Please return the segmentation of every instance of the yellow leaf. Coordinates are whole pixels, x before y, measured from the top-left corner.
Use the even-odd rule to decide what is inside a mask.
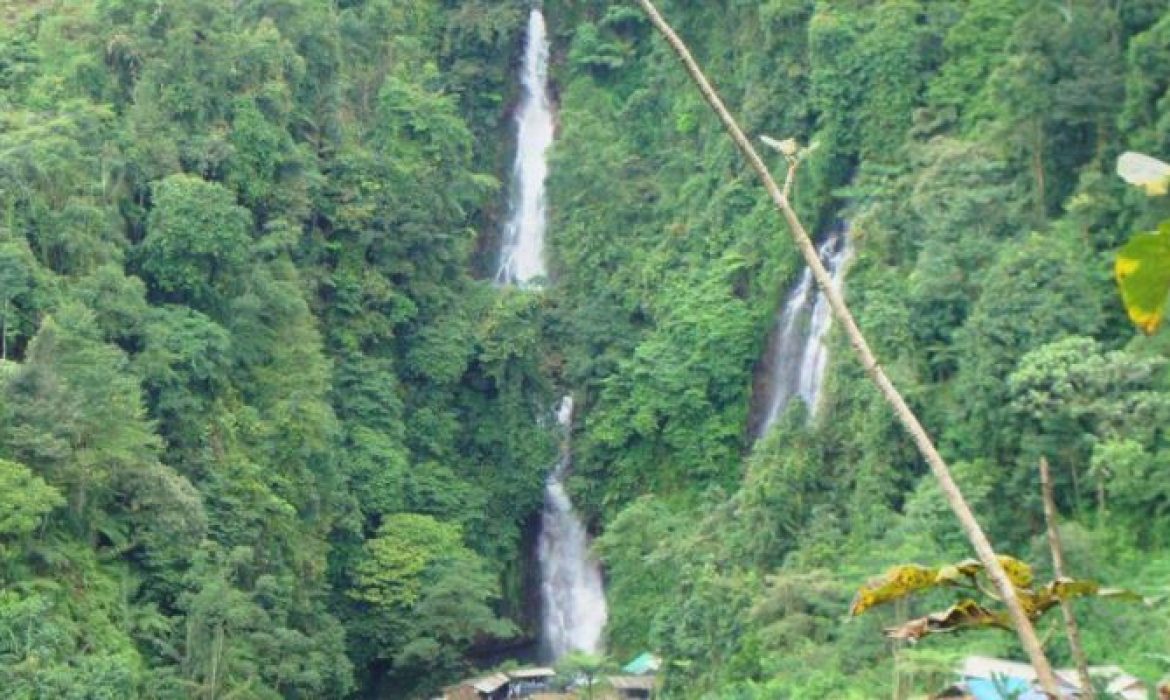
[[[1043,589],[1039,593],[1029,590],[1017,590],[1017,598],[1024,612],[1029,619],[1036,620],[1060,601],[1050,593],[1048,589]]]
[[[1119,280],[1130,275],[1137,271],[1141,265],[1139,261],[1131,258],[1118,257],[1115,262],[1115,275]]]
[[[946,610],[908,621],[899,626],[885,629],[884,634],[889,638],[906,640],[913,642],[931,633],[955,631],[971,627],[996,627],[1006,629],[1012,629],[1005,614],[991,611],[972,600],[966,599]]]
[[[936,576],[936,583],[951,585],[961,581],[963,576],[957,567],[952,565],[948,565],[941,568]]]
[[[997,559],[1003,568],[1012,584],[1017,588],[1027,588],[1031,586],[1034,577],[1031,567],[1027,564],[1010,556],[1002,555],[997,555]]]
[[[1093,581],[1085,580],[1079,580],[1063,577],[1051,581],[1045,588],[1047,593],[1060,600],[1069,600],[1076,597],[1091,595],[1096,595],[1100,589],[1099,584]]]
[[[917,565],[911,564],[893,567],[883,576],[870,581],[858,591],[850,607],[850,615],[857,616],[876,605],[904,597],[917,591],[937,585],[938,570]]]
[[[1128,589],[1101,587],[1096,581],[1063,577],[1051,581],[1045,588],[1045,592],[1060,600],[1069,600],[1080,597],[1087,596],[1115,599],[1131,602],[1147,603],[1148,601],[1140,594]]]

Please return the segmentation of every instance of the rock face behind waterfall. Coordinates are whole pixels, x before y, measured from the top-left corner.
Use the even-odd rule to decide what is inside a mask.
[[[831,326],[832,316],[827,297],[817,288],[810,269],[806,267],[780,309],[757,376],[753,402],[752,420],[749,431],[753,439],[762,438],[795,396],[801,398],[808,407],[810,414],[816,411],[828,358],[827,335]],[[850,253],[847,227],[839,226],[830,232],[818,247],[818,254],[838,289],[841,285],[845,265]]]
[[[562,482],[572,464],[569,436],[572,417],[572,398],[565,396],[558,411],[558,425],[562,435],[560,456],[547,481],[537,551],[540,574],[542,648],[547,658],[554,661],[569,651],[599,651],[607,615],[600,565],[591,555],[589,535],[577,516]],[[540,288],[547,277],[544,247],[546,221],[545,182],[548,173],[547,152],[553,140],[553,116],[547,89],[548,46],[543,15],[536,8],[530,13],[521,79],[524,94],[517,118],[517,152],[513,171],[509,219],[506,223],[496,280],[500,284]]]

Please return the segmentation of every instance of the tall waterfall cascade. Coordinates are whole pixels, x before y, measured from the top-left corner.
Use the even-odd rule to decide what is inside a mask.
[[[764,394],[758,404],[761,415],[753,432],[755,438],[765,435],[793,398],[798,397],[806,403],[811,416],[816,411],[828,358],[828,349],[825,341],[831,326],[832,314],[826,295],[817,288],[810,268],[805,267],[798,282],[792,289],[779,313],[774,331],[768,346],[766,362],[769,371],[763,386]],[[832,230],[818,247],[818,255],[832,278],[834,288],[841,289],[845,264],[851,253],[847,229],[843,226]]]
[[[563,434],[560,460],[547,480],[538,547],[538,556],[541,572],[541,592],[543,608],[542,632],[545,652],[549,658],[556,659],[571,651],[597,652],[600,648],[607,612],[600,567],[590,552],[588,534],[575,513],[562,481],[571,463],[569,432],[572,418],[573,398],[567,396],[562,399],[557,418]]]
[[[589,535],[575,512],[563,483],[571,464],[570,430],[573,412],[572,396],[565,396],[557,410],[557,420],[561,436],[559,459],[546,482],[537,554],[540,573],[542,617],[541,631],[544,654],[553,661],[571,651],[599,652],[607,614],[600,563],[591,555]],[[547,152],[554,138],[554,118],[547,88],[548,43],[544,19],[539,9],[532,9],[528,20],[525,53],[520,76],[523,93],[517,116],[517,151],[512,175],[509,217],[503,232],[500,261],[496,276],[497,284],[539,288],[548,274],[543,254],[546,223],[545,182],[548,173]]]
[[[539,285],[547,274],[544,256],[544,241],[546,222],[545,182],[548,174],[547,152],[552,144],[554,135],[554,117],[547,87],[547,75],[549,47],[543,14],[534,8],[529,15],[525,52],[520,78],[523,93],[516,118],[517,130],[517,149],[512,173],[510,213],[503,232],[502,247],[496,279],[499,284]]]

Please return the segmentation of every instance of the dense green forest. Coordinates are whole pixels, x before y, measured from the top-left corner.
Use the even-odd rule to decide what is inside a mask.
[[[551,162],[550,285],[546,291],[494,287],[490,278],[506,203],[515,74],[529,2],[515,0],[0,0],[0,618],[0,696],[24,699],[424,697],[535,635],[531,554],[545,475],[557,453],[549,413],[559,391],[577,396],[571,493],[598,533],[610,608],[607,651],[617,660],[649,648],[667,658],[666,696],[716,700],[874,698],[937,687],[962,653],[1019,654],[1013,637],[992,630],[898,647],[881,637],[895,610],[846,621],[852,591],[892,563],[961,560],[970,551],[917,454],[841,338],[834,337],[825,396],[812,421],[800,401],[754,446],[747,433],[754,370],[799,261],[772,206],[670,54],[632,3],[548,0],[559,127]],[[819,230],[848,219],[855,251],[846,293],[883,363],[938,440],[997,548],[1048,568],[1036,461],[1052,461],[1071,572],[1156,595],[1170,593],[1170,379],[1167,335],[1139,336],[1127,320],[1111,275],[1113,254],[1130,235],[1170,216],[1170,198],[1150,198],[1113,175],[1114,158],[1126,149],[1170,157],[1170,11],[1163,0],[679,0],[661,3],[751,133],[819,142],[795,186],[801,214]],[[1089,657],[1155,680],[1170,670],[1170,610],[1099,601],[1077,605]],[[1068,662],[1056,615],[1040,627],[1055,662]]]

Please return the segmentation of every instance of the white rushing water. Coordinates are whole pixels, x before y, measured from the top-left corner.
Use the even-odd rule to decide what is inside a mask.
[[[607,614],[600,564],[591,554],[588,534],[575,512],[562,482],[571,466],[570,428],[573,408],[572,397],[565,396],[557,412],[561,441],[560,458],[547,479],[537,551],[541,582],[542,642],[545,653],[552,662],[570,651],[599,652]],[[547,86],[548,43],[543,15],[535,8],[529,15],[524,60],[521,71],[523,95],[517,118],[517,151],[512,178],[510,212],[504,231],[497,284],[539,287],[547,274],[544,258],[544,237],[546,224],[545,181],[548,173],[547,152],[553,140],[554,122]]]
[[[607,612],[600,566],[591,553],[589,536],[576,514],[561,482],[572,462],[569,436],[573,406],[572,397],[565,396],[557,413],[562,433],[561,459],[547,481],[537,550],[541,576],[541,593],[543,609],[542,627],[544,650],[548,657],[554,660],[571,651],[596,652],[600,650]]]
[[[777,326],[769,345],[768,361],[770,372],[765,385],[766,393],[761,405],[765,412],[755,431],[755,437],[762,437],[782,413],[792,398],[799,397],[809,406],[810,415],[816,411],[828,357],[828,349],[825,341],[831,325],[832,316],[827,297],[817,288],[810,268],[806,267],[797,283],[789,294],[777,320]],[[818,254],[832,278],[834,286],[840,290],[845,263],[850,253],[847,229],[839,228],[831,232],[818,248]]]
[[[553,141],[554,123],[552,108],[547,89],[547,68],[549,48],[543,14],[534,8],[529,17],[524,60],[520,77],[523,93],[517,117],[517,150],[512,174],[510,212],[503,234],[503,242],[496,280],[499,284],[538,285],[547,273],[544,257],[544,241],[546,222],[545,183],[548,173],[547,152]]]

